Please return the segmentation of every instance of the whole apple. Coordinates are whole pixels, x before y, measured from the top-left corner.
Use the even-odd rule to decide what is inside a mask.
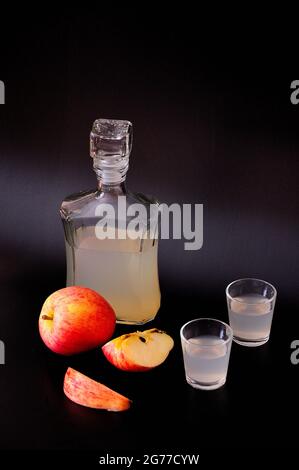
[[[83,352],[94,348],[107,342],[111,337],[115,329],[116,317],[114,311],[110,305],[101,295],[89,288],[76,286],[61,289],[55,292],[48,297],[44,303],[39,318],[39,331],[42,339],[48,348],[56,353],[64,355],[70,355]]]

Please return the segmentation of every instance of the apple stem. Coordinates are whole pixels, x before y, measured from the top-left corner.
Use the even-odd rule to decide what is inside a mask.
[[[46,315],[42,315],[41,318],[41,319],[46,320],[53,320],[53,317],[50,317]]]

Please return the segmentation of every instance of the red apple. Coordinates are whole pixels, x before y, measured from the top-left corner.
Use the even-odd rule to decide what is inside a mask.
[[[39,319],[39,329],[41,337],[48,348],[56,353],[64,355],[71,355],[92,349],[108,341],[114,332],[116,319],[114,311],[107,301],[100,294],[88,288],[75,286],[61,289],[55,292],[48,297],[43,305]]]
[[[173,339],[163,331],[156,329],[151,329],[141,332],[138,331],[133,333],[123,335],[110,341],[103,346],[102,345],[102,350],[107,359],[116,367],[122,370],[129,371],[146,371],[161,364],[167,357],[174,344]]]
[[[74,402],[80,405],[87,407],[99,409],[105,409],[111,411],[123,411],[128,409],[131,403],[129,399],[100,383],[93,380],[81,373],[71,368],[68,368],[64,380],[64,392],[67,397]]]

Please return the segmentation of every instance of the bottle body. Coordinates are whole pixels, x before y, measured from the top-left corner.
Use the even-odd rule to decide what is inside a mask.
[[[93,166],[98,182],[97,190],[72,195],[64,200],[60,209],[65,235],[67,267],[67,286],[76,285],[89,287],[100,293],[114,308],[118,322],[133,324],[143,324],[154,318],[160,306],[160,295],[157,260],[158,246],[158,204],[155,199],[127,191],[125,181],[132,144],[132,125],[129,121],[105,119],[99,119],[94,122],[90,136],[90,154],[93,160]]]
[[[127,210],[133,204],[141,204],[146,210],[153,201],[133,194],[108,194],[100,190],[69,197],[62,203],[61,212],[65,234],[67,269],[67,286],[76,285],[84,286],[94,289],[107,299],[114,309],[118,322],[130,324],[143,324],[153,319],[160,307],[160,292],[158,274],[158,221],[148,217],[142,223],[143,229],[139,237],[129,226],[131,218],[125,221],[117,219],[107,221],[108,225],[105,229],[105,233],[113,228],[114,232],[113,236],[99,238],[99,233],[102,229],[102,218],[97,215],[102,205],[106,209],[107,203],[112,207],[118,206],[120,197]]]

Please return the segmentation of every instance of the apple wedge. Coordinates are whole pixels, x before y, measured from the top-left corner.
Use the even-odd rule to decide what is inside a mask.
[[[123,335],[110,341],[103,346],[102,345],[102,350],[109,362],[119,369],[126,371],[133,371],[138,372],[143,371],[147,371],[163,363],[167,357],[174,344],[173,340],[168,334],[158,329],[155,328],[141,332],[136,332]]]
[[[131,402],[129,399],[100,383],[95,381],[81,373],[71,368],[68,368],[65,375],[64,382],[64,393],[69,399],[78,404],[86,407],[98,409],[105,409],[109,411],[122,411],[127,410],[130,406]]]

